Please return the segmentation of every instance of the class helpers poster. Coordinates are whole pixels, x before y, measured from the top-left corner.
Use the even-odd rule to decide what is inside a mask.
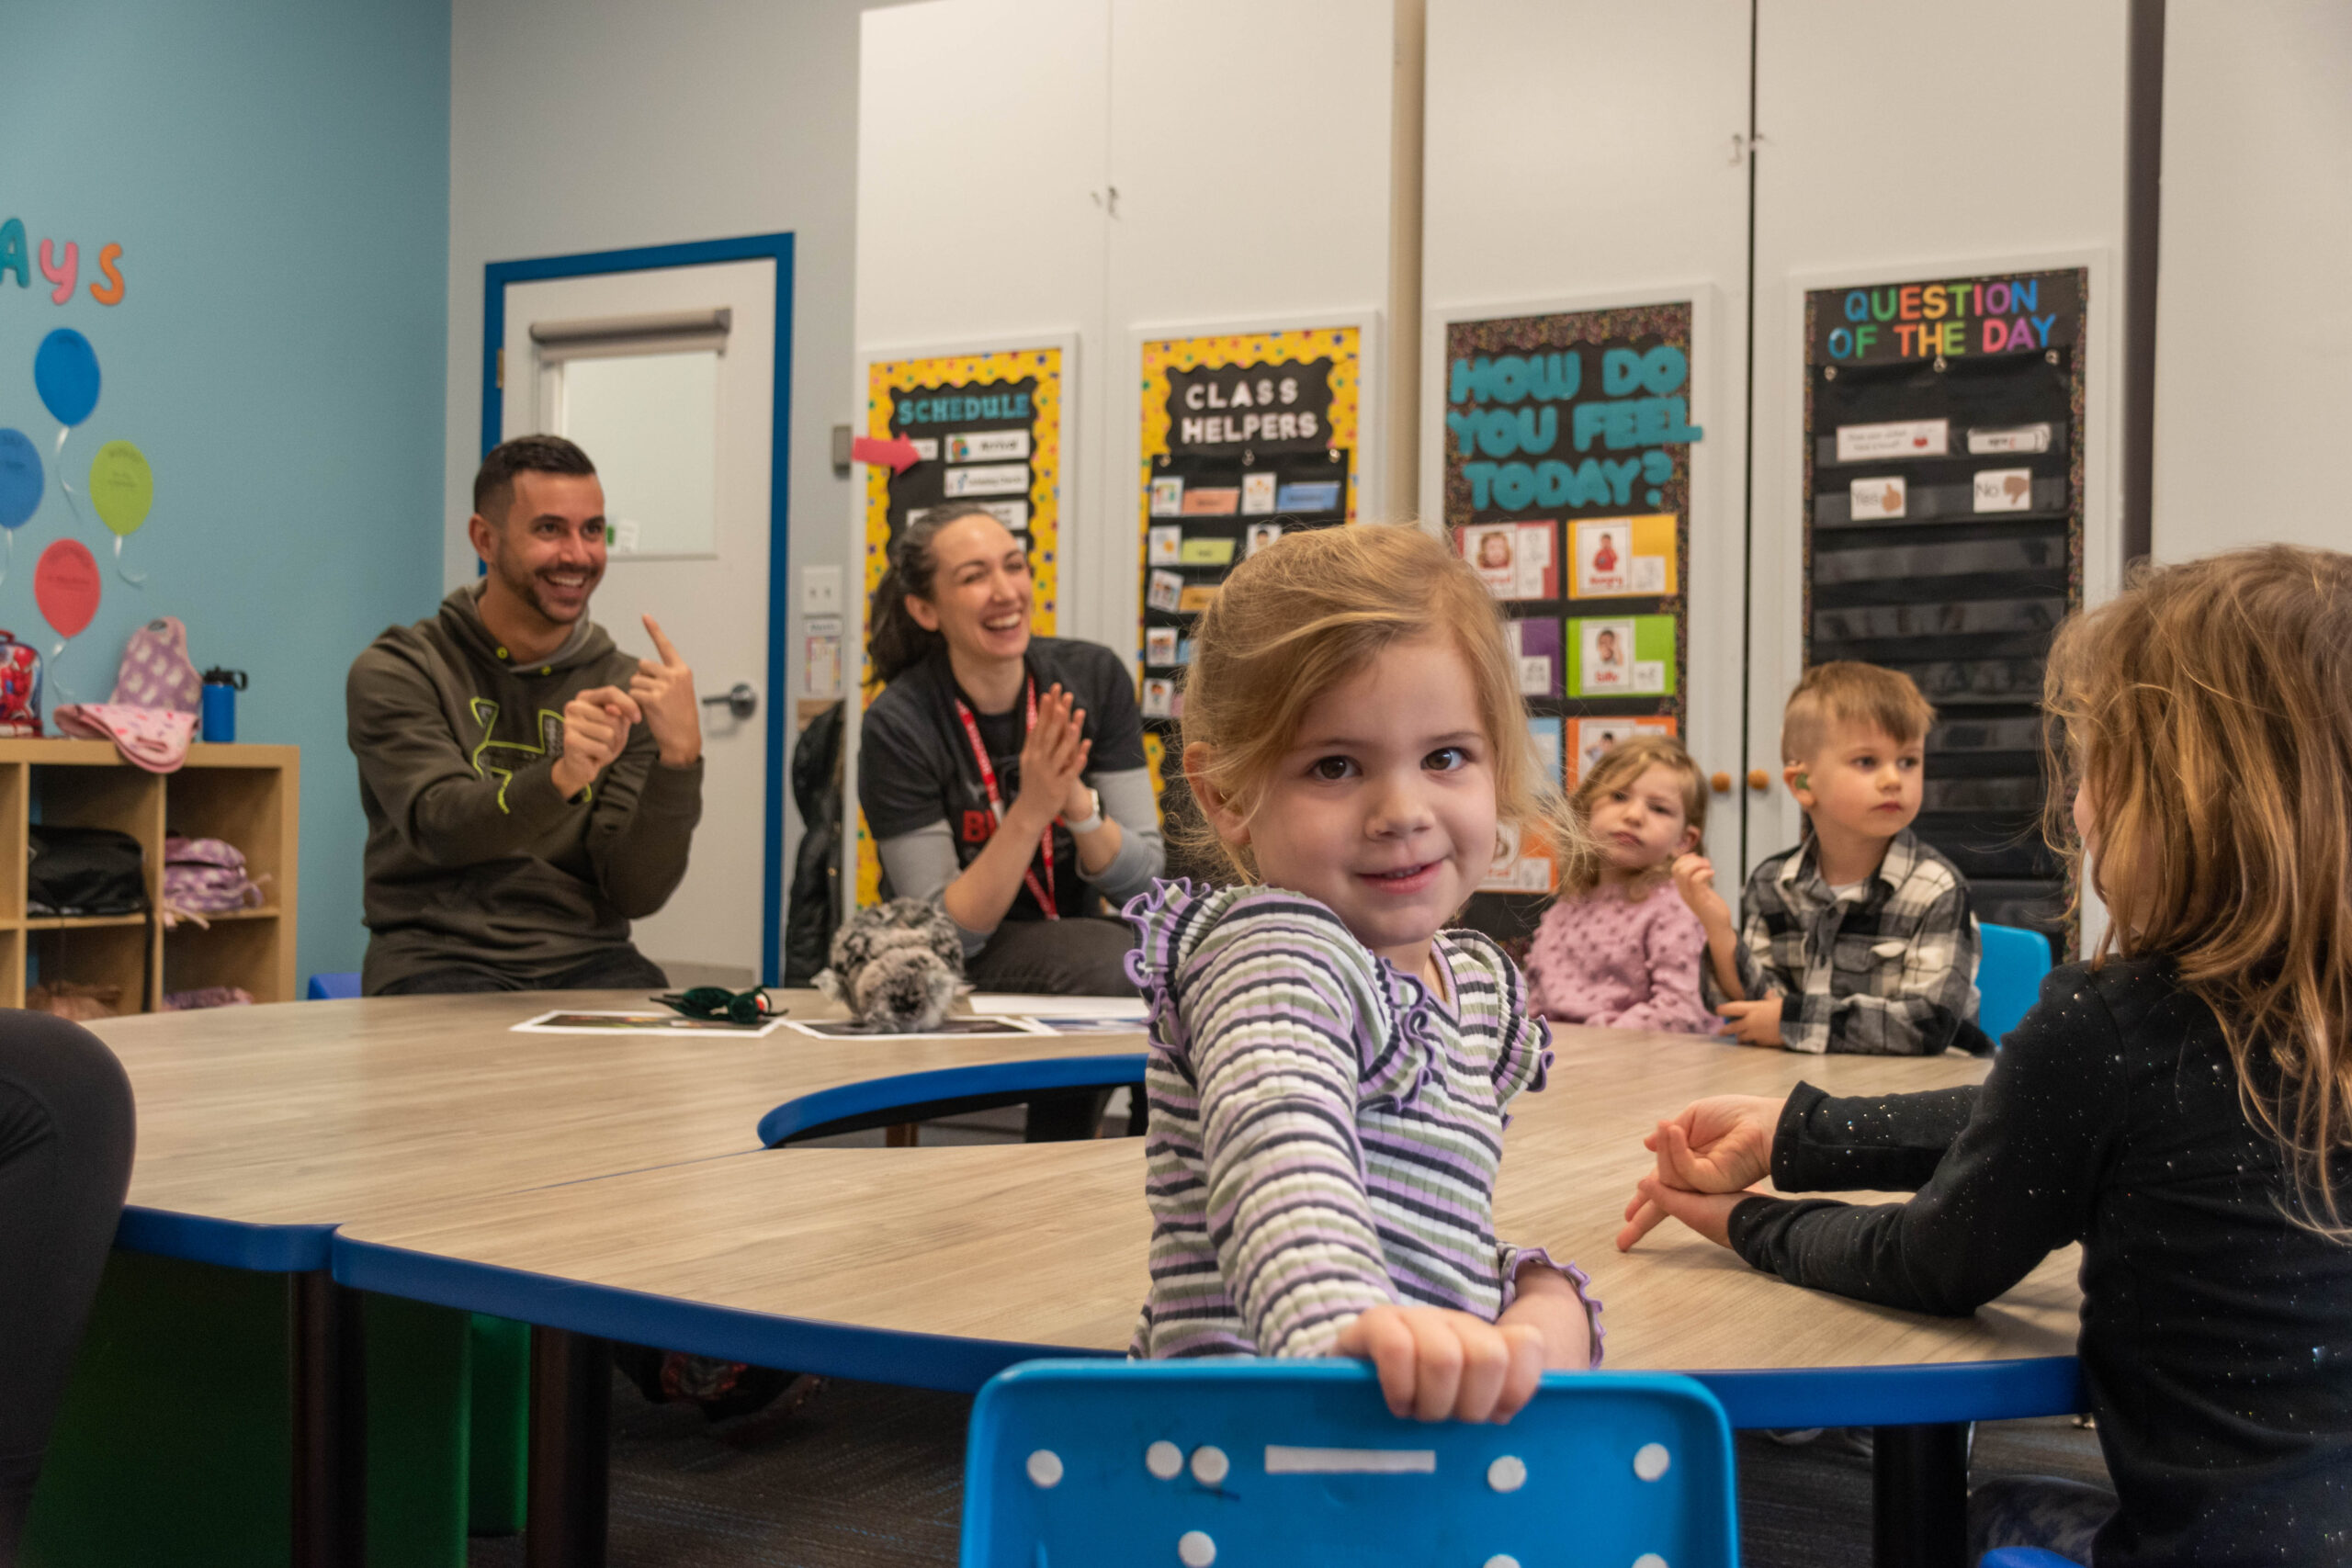
[[[1165,788],[1164,751],[1182,715],[1183,667],[1189,657],[1191,628],[1234,566],[1293,529],[1351,524],[1359,514],[1362,328],[1338,326],[1149,340],[1143,342],[1138,511],[1144,536],[1143,601],[1139,642],[1147,753],[1156,790]]]
[[[1034,583],[1033,631],[1051,636],[1057,622],[1058,512],[1062,462],[1062,413],[1068,395],[1065,351],[1057,345],[961,355],[872,360],[867,373],[866,434],[911,441],[918,460],[897,475],[884,463],[866,464],[864,596],[868,603],[888,567],[888,548],[904,528],[944,502],[969,502],[985,507],[1027,545]],[[879,901],[879,865],[861,813],[858,819],[858,905]],[[862,652],[860,688],[865,701],[876,694]]]

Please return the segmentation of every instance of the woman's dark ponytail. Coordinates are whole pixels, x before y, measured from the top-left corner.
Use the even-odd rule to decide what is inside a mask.
[[[902,529],[888,549],[889,565],[874,593],[870,608],[868,650],[875,680],[885,686],[944,647],[944,635],[918,625],[906,605],[908,596],[931,598],[936,565],[933,544],[941,528],[968,516],[992,514],[978,504],[952,502],[931,508],[922,519]]]

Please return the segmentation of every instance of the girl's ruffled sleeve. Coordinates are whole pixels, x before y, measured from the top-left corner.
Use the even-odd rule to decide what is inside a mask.
[[[1602,1365],[1604,1331],[1601,1316],[1602,1303],[1592,1293],[1590,1278],[1573,1261],[1554,1260],[1546,1248],[1525,1248],[1507,1244],[1497,1244],[1502,1290],[1501,1310],[1507,1311],[1518,1296],[1518,1274],[1523,1266],[1547,1267],[1568,1281],[1587,1314],[1589,1335],[1589,1368],[1596,1371]]]

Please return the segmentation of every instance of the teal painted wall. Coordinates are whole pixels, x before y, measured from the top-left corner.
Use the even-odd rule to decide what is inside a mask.
[[[31,244],[31,287],[0,271],[0,424],[23,430],[48,457],[60,427],[37,398],[31,371],[37,344],[54,327],[74,327],[95,344],[105,381],[96,412],[68,438],[62,469],[78,492],[99,445],[122,438],[140,445],[155,472],[155,506],[125,553],[143,589],[112,572],[111,536],[87,508],[77,520],[51,475],[40,512],[15,536],[14,563],[0,584],[0,626],[53,646],[32,599],[33,568],[40,549],[60,536],[80,537],[108,570],[98,617],[53,665],[48,702],[105,699],[130,631],[160,613],[183,618],[196,663],[248,670],[237,738],[302,747],[300,964],[303,972],[359,966],[362,821],[345,731],[343,685],[349,660],[383,626],[431,612],[440,575],[449,151],[450,15],[447,0],[13,0],[0,11],[0,220],[21,219]],[[54,305],[38,261],[41,238],[78,243],[81,276],[70,302]],[[119,243],[125,298],[110,308],[89,297],[102,245]]]

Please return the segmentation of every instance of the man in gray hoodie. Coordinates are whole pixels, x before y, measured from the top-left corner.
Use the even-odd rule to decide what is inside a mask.
[[[658,658],[626,656],[585,612],[606,563],[603,491],[586,454],[559,436],[510,440],[487,456],[476,478],[469,538],[488,569],[481,580],[450,592],[435,618],[386,631],[354,661],[347,681],[348,740],[356,758],[368,834],[365,854],[366,995],[666,986],[666,977],[629,942],[629,920],[657,912],[682,881],[700,810],[701,735],[691,672],[650,615],[645,624]]]

